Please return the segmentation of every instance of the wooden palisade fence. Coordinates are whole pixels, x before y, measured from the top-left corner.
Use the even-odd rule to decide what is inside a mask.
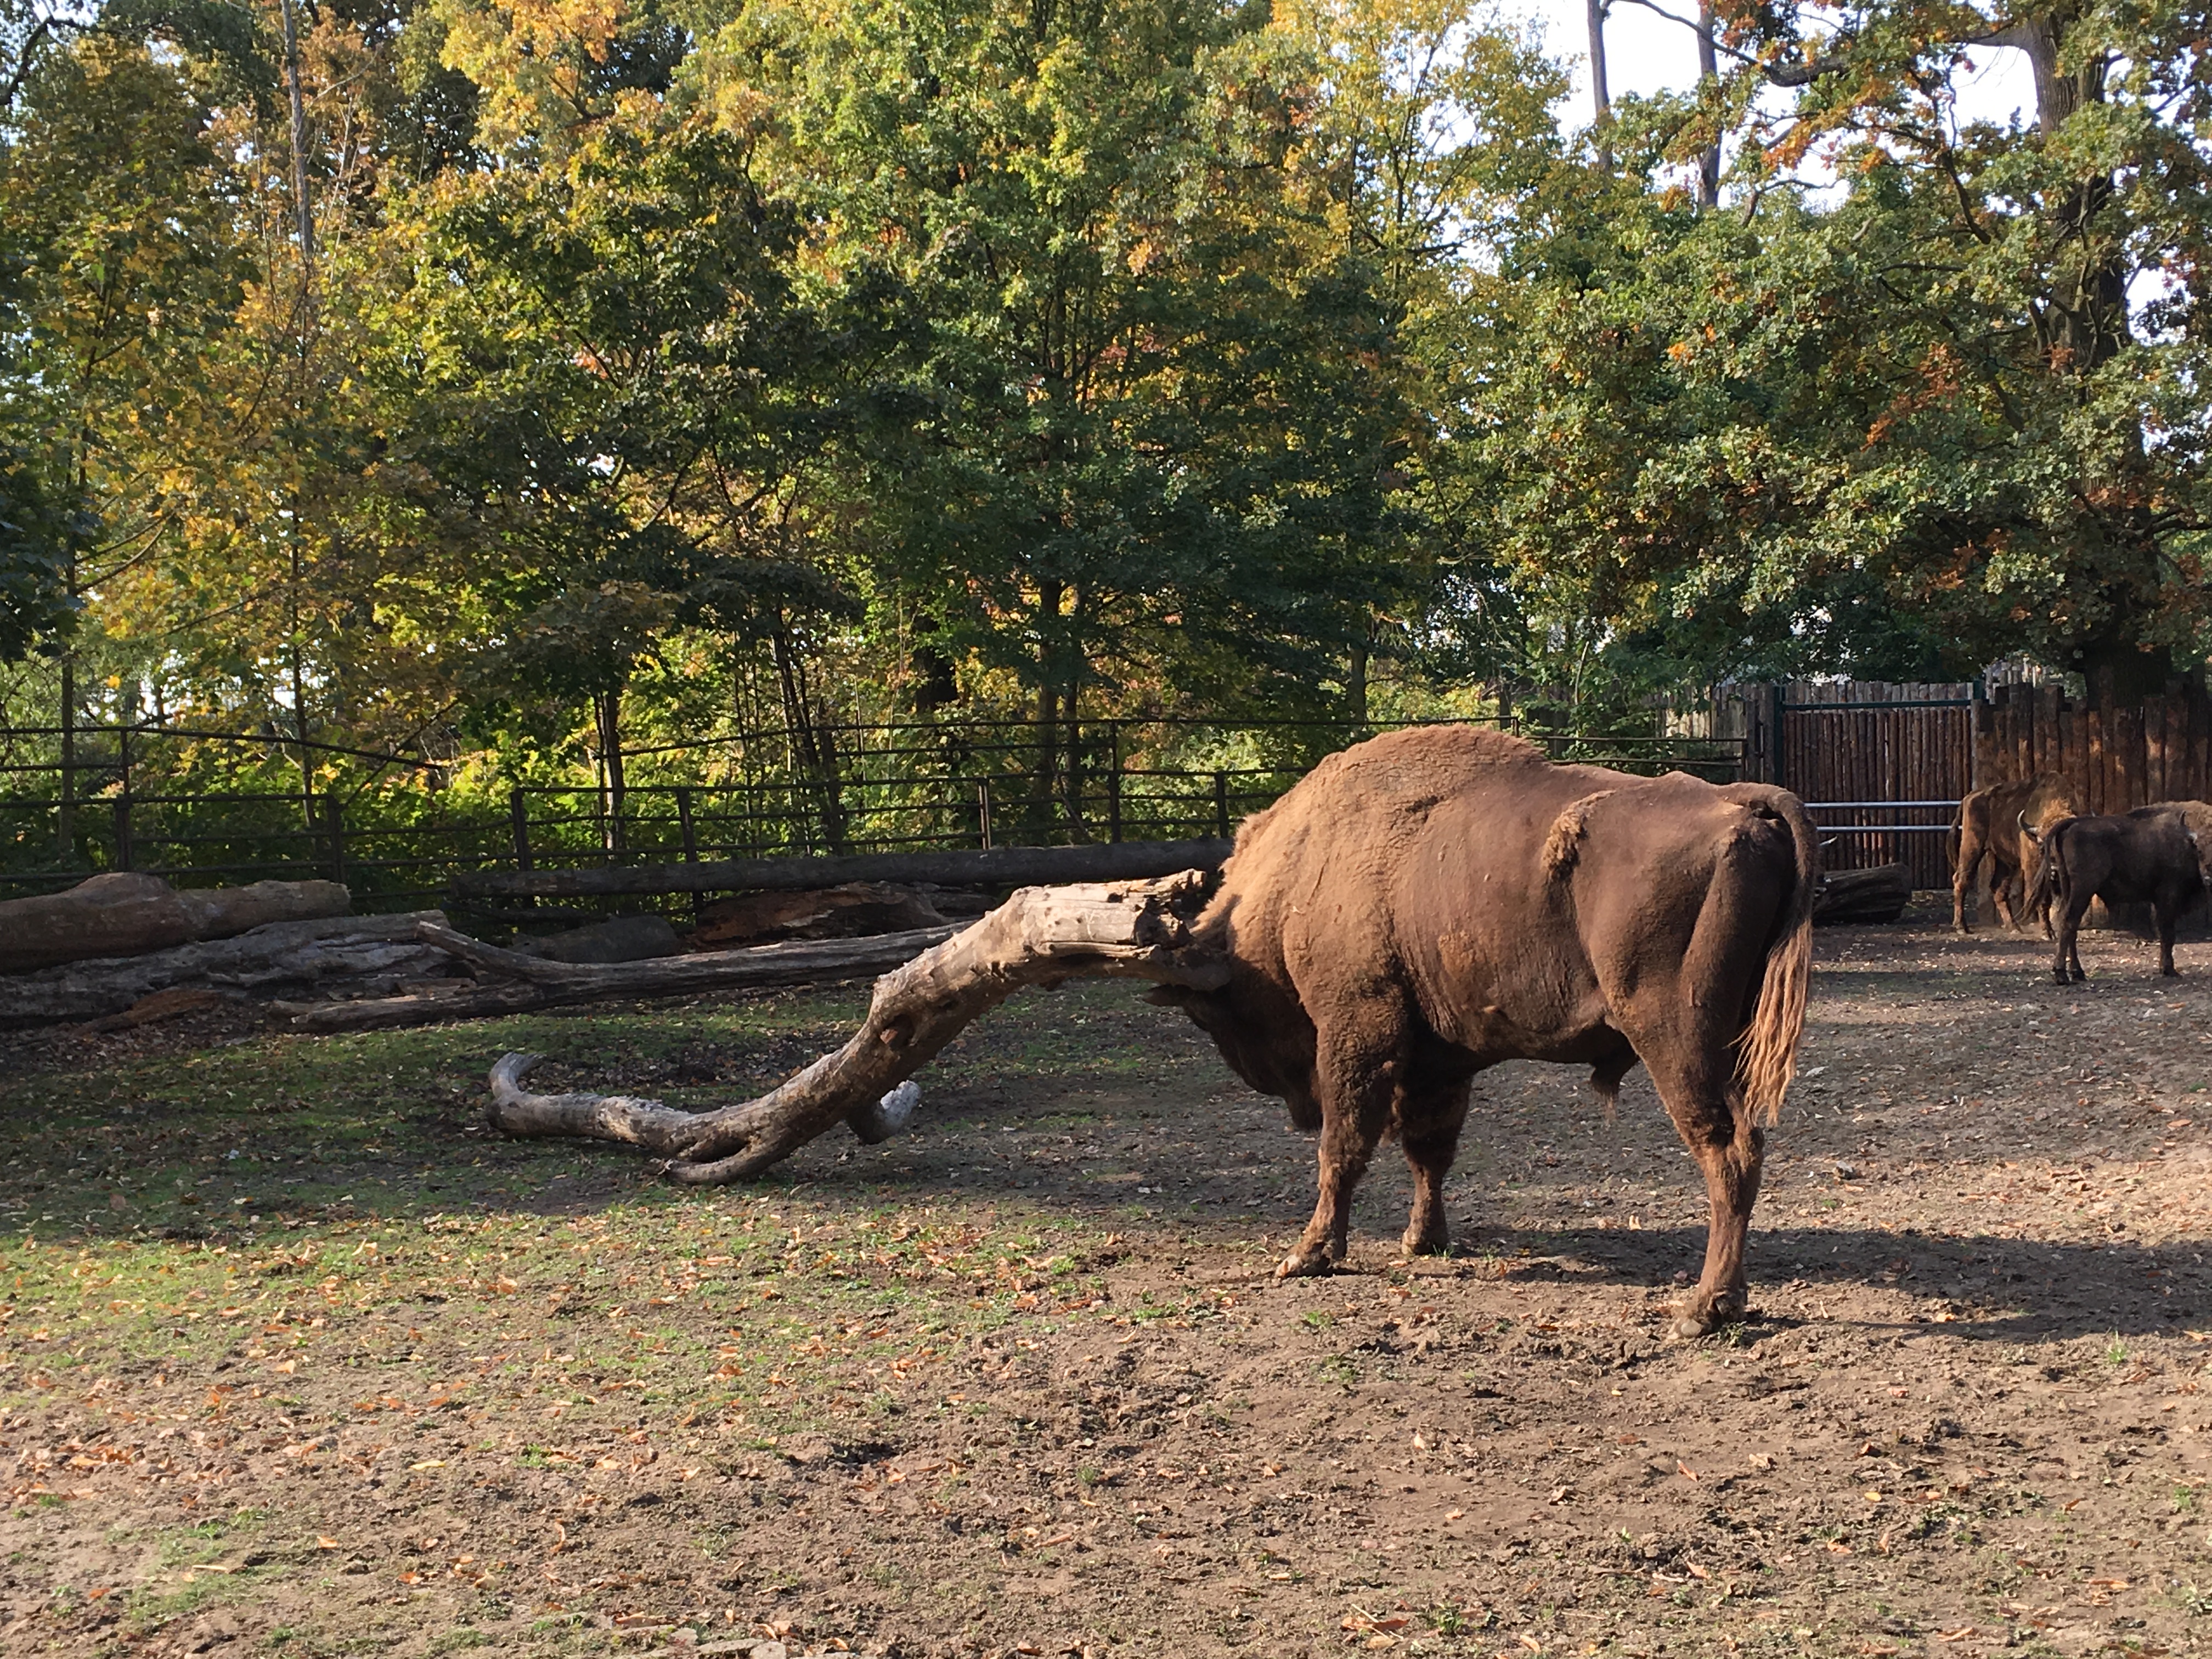
[[[2160,800],[2212,799],[2212,701],[2201,687],[2182,681],[2136,705],[2124,704],[2107,694],[2069,701],[2055,685],[1999,685],[1975,708],[1974,740],[1976,779],[1983,786],[2047,773],[2069,781],[2085,811],[2118,812]]]

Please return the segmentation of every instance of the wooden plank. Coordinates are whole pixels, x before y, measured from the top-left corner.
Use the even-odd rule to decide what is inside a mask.
[[[2086,738],[2084,748],[2087,757],[2087,798],[2083,803],[2088,813],[2101,814],[2106,811],[2106,754],[2104,708],[2092,697],[2082,712],[2081,726]]]
[[[2082,730],[2082,711],[2069,699],[2060,698],[2055,723],[2057,764],[2050,769],[2066,779],[2075,803],[2083,810],[2088,811],[2088,778]]]
[[[2107,809],[2114,812],[2124,812],[2147,802],[2143,792],[2143,720],[2141,707],[2116,706],[2111,710],[2112,794],[2107,798],[2117,803]]]
[[[2190,801],[2212,801],[2212,697],[2191,686],[2190,695]]]

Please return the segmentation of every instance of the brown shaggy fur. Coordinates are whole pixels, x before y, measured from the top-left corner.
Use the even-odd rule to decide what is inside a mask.
[[[1763,1135],[1789,1087],[1806,1005],[1818,843],[1796,798],[1765,785],[1716,786],[1678,773],[1652,779],[1549,763],[1534,745],[1496,732],[1448,726],[1389,733],[1332,757],[1243,830],[1196,939],[1230,957],[1232,979],[1221,992],[1172,992],[1253,1086],[1286,1098],[1295,1123],[1321,1132],[1319,1205],[1282,1273],[1321,1272],[1344,1255],[1352,1190],[1384,1133],[1397,1133],[1417,1179],[1408,1252],[1448,1247],[1442,1193],[1478,1072],[1511,1057],[1587,1064],[1603,1097],[1640,1058],[1708,1182],[1712,1218],[1703,1278],[1681,1310],[1683,1329],[1702,1330],[1744,1310],[1743,1239],[1759,1183]]]
[[[1984,859],[1988,859],[1992,902],[2005,927],[2020,931],[2021,900],[2039,920],[2046,938],[2051,934],[2048,884],[2041,879],[2040,861],[2033,838],[2021,836],[2021,818],[2039,836],[2058,820],[2080,812],[2069,784],[2057,776],[2045,775],[1972,792],[1962,800],[1952,828],[1954,866],[1954,928],[1962,933],[1971,931],[1968,896]]]

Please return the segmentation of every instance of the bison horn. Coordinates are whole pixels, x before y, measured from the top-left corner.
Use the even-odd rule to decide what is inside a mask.
[[[2028,823],[2024,810],[2017,816],[2020,830],[2031,842],[2040,846],[2043,837],[2037,830]]]

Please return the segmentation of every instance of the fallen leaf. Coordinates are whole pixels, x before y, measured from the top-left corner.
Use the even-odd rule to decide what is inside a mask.
[[[1702,1478],[1685,1462],[1678,1460],[1678,1472],[1684,1477],[1694,1482]]]
[[[341,1547],[339,1541],[334,1538],[325,1535],[319,1535],[316,1540],[316,1548],[323,1550],[335,1550]]]

